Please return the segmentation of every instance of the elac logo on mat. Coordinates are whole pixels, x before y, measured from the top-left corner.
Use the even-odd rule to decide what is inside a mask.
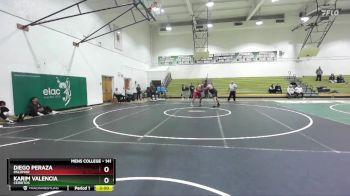
[[[71,93],[70,82],[69,78],[66,78],[66,81],[62,82],[60,81],[58,77],[55,78],[57,78],[57,82],[59,86],[59,88],[63,90],[64,97],[61,99],[65,102],[65,106],[67,106],[69,103],[71,99],[71,95],[72,95]]]

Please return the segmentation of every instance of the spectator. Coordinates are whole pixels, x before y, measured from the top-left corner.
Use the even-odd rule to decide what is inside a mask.
[[[329,78],[329,81],[332,83],[337,83],[337,81],[334,74],[332,73]]]
[[[344,76],[343,78],[342,74],[339,74],[336,79],[337,81],[337,83],[345,83]]]
[[[316,81],[321,81],[322,80],[322,76],[323,72],[320,66],[316,71]]]
[[[133,92],[129,87],[126,91],[126,97],[125,95],[126,99],[127,102],[134,101],[135,101],[135,98]]]
[[[27,109],[27,113],[28,115],[33,117],[37,116],[41,116],[50,114],[54,114],[58,113],[54,111],[48,106],[42,106],[39,102],[38,98],[36,97],[32,97],[29,104]]]
[[[9,123],[13,123],[13,121],[8,118],[9,115],[8,114],[9,110],[6,106],[6,102],[4,101],[0,101],[0,118],[2,118],[4,120]]]
[[[125,97],[122,93],[122,92],[119,91],[118,88],[115,88],[115,90],[113,94],[113,97],[117,99],[117,102],[124,102],[125,101]]]
[[[139,84],[138,84],[136,88],[137,94],[137,98],[136,96],[137,100],[142,100],[141,94],[142,92],[141,93],[141,88]]]
[[[157,100],[156,89],[153,83],[151,83],[150,90],[151,97],[150,95],[151,99],[152,100]]]
[[[166,98],[166,94],[167,90],[165,86],[163,85],[162,84],[160,88],[161,96],[162,94],[164,98]]]
[[[282,94],[282,89],[280,85],[278,84],[276,84],[275,89],[275,93],[279,93]]]
[[[238,86],[237,85],[233,80],[229,85],[229,89],[230,93],[228,99],[228,103],[230,100],[232,96],[234,103],[236,99],[236,91]]]
[[[302,98],[304,97],[303,88],[301,86],[297,85],[295,88],[295,95],[297,98],[300,94]]]
[[[160,86],[157,86],[157,91],[156,89],[157,94],[157,98],[159,98],[162,93],[161,88],[160,90]]]
[[[287,89],[287,94],[289,99],[291,96],[295,96],[295,90],[292,85],[289,85]]]
[[[268,90],[268,91],[271,95],[271,93],[276,93],[276,90],[274,85],[272,83]]]
[[[183,83],[182,86],[182,98],[185,99],[189,99],[190,95],[190,91],[189,87],[184,85]]]
[[[190,96],[191,100],[193,97],[193,93],[195,88],[191,82],[190,89]]]
[[[149,87],[146,88],[147,97],[151,97],[151,88]]]

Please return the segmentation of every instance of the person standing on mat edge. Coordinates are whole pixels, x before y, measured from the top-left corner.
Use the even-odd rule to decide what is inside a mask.
[[[322,80],[322,76],[323,72],[320,66],[319,67],[316,71],[316,81],[321,81]]]
[[[228,103],[230,100],[232,96],[233,98],[234,103],[236,100],[236,91],[238,86],[237,85],[233,80],[230,85],[229,83],[229,89],[230,93],[228,99]]]

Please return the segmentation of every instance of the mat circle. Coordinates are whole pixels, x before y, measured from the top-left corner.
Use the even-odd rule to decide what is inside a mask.
[[[231,111],[229,110],[224,109],[220,108],[216,108],[202,107],[184,107],[182,108],[175,108],[164,111],[163,113],[168,116],[182,118],[214,118],[227,116],[231,114]],[[214,110],[218,111],[218,110],[227,112],[224,114],[217,115],[205,116],[190,116],[176,115],[168,113],[171,111],[175,111],[184,110],[186,109],[207,109]]]

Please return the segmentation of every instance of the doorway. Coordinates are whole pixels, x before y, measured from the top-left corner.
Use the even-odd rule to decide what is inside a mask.
[[[104,104],[106,102],[111,102],[112,100],[112,87],[113,77],[107,76],[102,76],[102,84],[103,96],[103,100]]]
[[[126,93],[130,87],[130,83],[131,79],[130,78],[126,78],[124,79],[124,83],[125,95]]]

